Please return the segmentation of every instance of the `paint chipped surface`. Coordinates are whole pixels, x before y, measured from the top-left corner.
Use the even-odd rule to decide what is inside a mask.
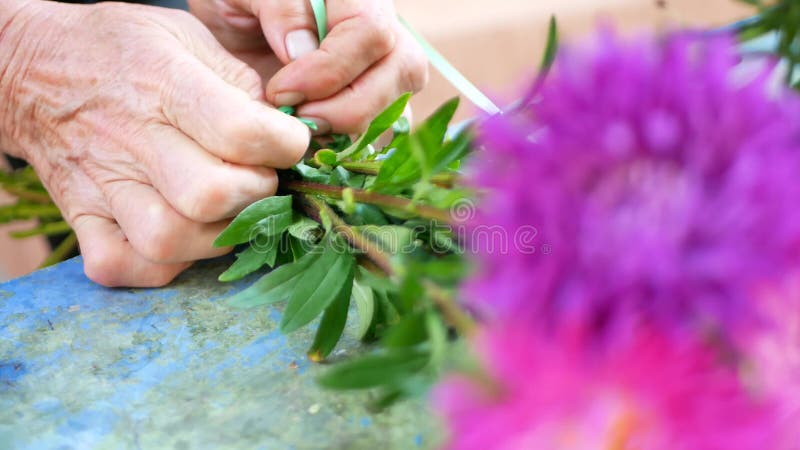
[[[375,416],[366,411],[366,394],[339,394],[320,390],[312,379],[326,368],[310,364],[303,356],[314,336],[306,329],[286,337],[279,332],[280,306],[241,310],[230,309],[221,300],[254,279],[233,286],[217,283],[216,276],[224,270],[225,261],[200,264],[164,290],[109,290],[92,284],[83,276],[81,259],[76,259],[0,286],[0,448],[62,449],[193,449],[208,448],[255,449],[389,449],[430,448],[436,445],[435,423],[422,402],[408,402]],[[352,337],[339,344],[349,352],[358,349],[356,341]]]

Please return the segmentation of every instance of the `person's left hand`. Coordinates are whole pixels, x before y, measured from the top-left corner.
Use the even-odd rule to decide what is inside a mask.
[[[417,92],[427,83],[428,71],[426,58],[412,36],[399,22],[391,0],[327,0],[329,34],[319,46],[314,16],[309,0],[189,0],[190,9],[214,34],[229,51],[256,69],[265,80],[267,101],[277,106],[298,105],[298,115],[314,120],[322,132],[356,133],[364,130],[372,118],[404,92]]]

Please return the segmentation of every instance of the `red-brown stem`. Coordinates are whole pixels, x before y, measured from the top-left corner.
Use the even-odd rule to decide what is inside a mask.
[[[350,162],[346,161],[339,164],[343,168],[351,172],[371,176],[377,176],[380,170],[382,163],[379,161],[358,161]],[[433,175],[430,180],[435,185],[446,188],[451,188],[458,180],[458,174],[450,172]],[[314,163],[311,165],[319,166],[318,162],[315,160],[311,160],[306,163]]]
[[[325,201],[312,195],[301,195],[300,199],[303,206],[312,218],[321,223],[323,214],[330,218],[333,230],[347,240],[352,247],[363,252],[368,261],[382,271],[389,277],[394,276],[394,270],[391,264],[390,256],[383,252],[380,248],[343,220],[329,207]],[[441,312],[446,322],[454,328],[462,335],[466,337],[473,335],[476,328],[474,320],[458,306],[453,297],[431,281],[425,280],[423,285],[436,306]]]
[[[451,218],[448,211],[424,205],[419,205],[415,204],[410,200],[405,198],[375,193],[359,189],[346,188],[352,190],[353,198],[356,202],[387,208],[407,211],[418,214],[420,217],[441,222],[449,222]],[[342,199],[345,188],[341,187],[303,181],[289,181],[283,185],[284,189],[300,193],[317,195],[329,198],[338,199]]]
[[[389,255],[385,254],[379,247],[341,219],[323,200],[307,195],[302,195],[301,201],[315,220],[322,222],[322,215],[329,217],[333,227],[333,231],[345,238],[352,247],[363,252],[366,257],[376,266],[382,270],[388,276],[393,276],[393,271]]]

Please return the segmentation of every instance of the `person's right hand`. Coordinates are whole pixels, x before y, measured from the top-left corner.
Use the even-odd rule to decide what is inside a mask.
[[[213,240],[231,218],[250,203],[276,192],[277,180],[274,168],[288,168],[300,159],[308,146],[309,131],[302,123],[265,104],[261,77],[253,70],[226,52],[197,20],[185,12],[152,7],[107,3],[87,7],[34,0],[14,4],[13,19],[0,27],[0,148],[31,162],[67,220],[77,233],[88,278],[107,286],[157,286],[166,284],[195,260],[217,256],[231,249],[212,249]],[[9,1],[1,9],[9,13]]]

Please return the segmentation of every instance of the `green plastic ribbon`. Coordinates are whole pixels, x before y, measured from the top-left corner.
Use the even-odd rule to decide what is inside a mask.
[[[327,19],[327,14],[326,9],[325,0],[310,0],[311,6],[314,14],[317,27],[319,42],[321,43],[326,36],[328,32]]]

